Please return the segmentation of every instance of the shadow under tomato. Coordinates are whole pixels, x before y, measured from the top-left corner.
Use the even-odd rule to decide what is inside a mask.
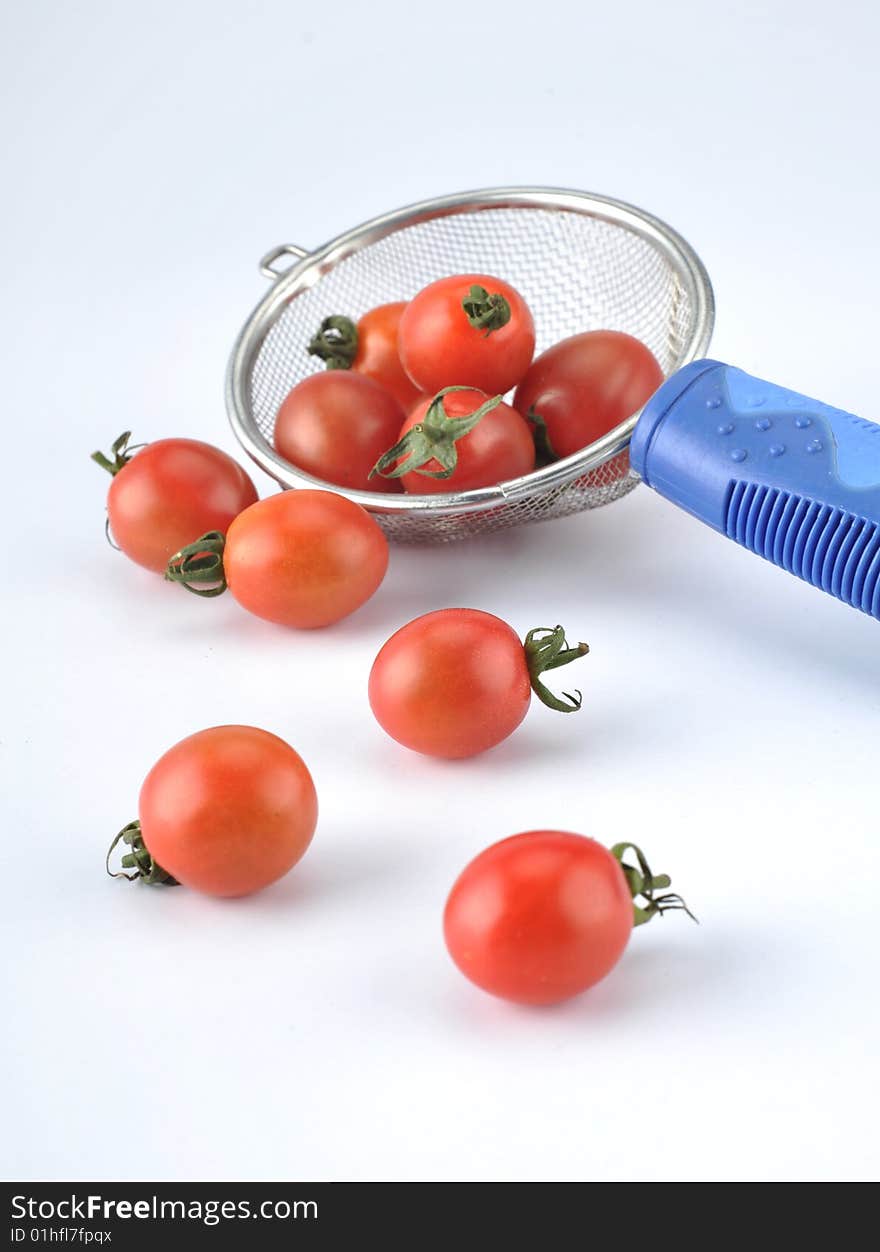
[[[705,924],[698,926],[683,914],[676,913],[666,917],[655,918],[648,926],[636,929],[622,959],[606,978],[582,995],[557,1007],[563,1015],[594,1026],[636,1018],[649,1018],[659,1013],[665,1018],[690,1013],[696,1003],[704,1004],[714,998],[736,999],[741,991],[748,966],[748,951],[737,937],[720,935]],[[675,925],[689,928],[689,935],[666,938],[656,930]]]
[[[512,1028],[569,1031],[572,1027],[600,1033],[638,1024],[640,1030],[653,1018],[687,1017],[694,1009],[722,996],[726,1004],[741,998],[748,983],[749,956],[738,936],[721,936],[677,917],[654,920],[642,933],[636,931],[621,961],[600,983],[578,996],[558,1004],[543,1006],[518,1005],[488,995],[459,977],[456,988],[447,987],[446,1010],[461,1025],[481,1032],[508,1031]],[[689,925],[693,932],[684,942],[680,936],[673,941],[647,932],[673,924]],[[753,951],[755,961],[765,960],[757,944]]]
[[[319,823],[313,846],[289,873],[263,891],[230,903],[244,909],[251,908],[262,913],[298,913],[305,909],[334,907],[337,903],[354,904],[375,895],[378,886],[383,894],[396,889],[403,890],[413,879],[425,861],[412,841],[396,841],[390,844],[380,831],[360,830],[355,838],[350,838],[328,847],[333,840],[333,831],[323,831]]]

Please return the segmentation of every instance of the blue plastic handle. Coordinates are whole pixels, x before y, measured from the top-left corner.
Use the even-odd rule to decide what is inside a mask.
[[[696,361],[669,378],[648,402],[635,428],[630,451],[632,466],[648,485],[731,539],[821,589],[880,620],[880,426],[714,361]]]

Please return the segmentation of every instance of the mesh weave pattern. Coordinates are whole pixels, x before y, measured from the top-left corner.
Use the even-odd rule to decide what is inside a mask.
[[[376,304],[409,298],[428,282],[451,273],[474,271],[502,276],[522,293],[534,313],[538,352],[567,336],[589,329],[618,329],[637,336],[652,350],[667,375],[678,367],[691,339],[694,311],[675,270],[658,246],[624,226],[574,211],[505,206],[413,221],[345,257],[321,273],[317,266],[308,269],[257,349],[250,375],[249,415],[264,438],[271,443],[277,409],[295,383],[324,366],[307,355],[306,345],[324,316],[341,312],[355,319]],[[596,507],[625,495],[635,484],[624,453],[568,483],[480,511],[445,514],[390,514],[379,511],[389,497],[377,497],[377,519],[391,538],[420,542],[439,542]]]

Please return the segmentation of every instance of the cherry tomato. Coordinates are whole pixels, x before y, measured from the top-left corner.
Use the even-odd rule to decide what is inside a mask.
[[[650,350],[636,338],[619,331],[592,331],[573,336],[558,343],[535,359],[516,391],[513,404],[534,426],[539,449],[553,459],[564,458],[594,442],[641,408],[664,380],[662,369]]]
[[[392,394],[368,377],[344,370],[332,370],[305,378],[293,388],[281,405],[276,418],[274,437],[275,446],[282,456],[302,470],[326,482],[353,489],[386,492],[401,489],[395,481],[369,476],[378,458],[396,439],[405,415],[402,406]]]
[[[401,427],[398,442],[376,463],[376,476],[400,477],[406,492],[423,494],[463,491],[496,484],[531,472],[535,464],[535,447],[528,424],[517,411],[496,397],[490,399],[484,392],[471,388],[454,388],[419,402]]]
[[[396,302],[378,306],[364,314],[357,323],[344,316],[334,315],[324,319],[319,330],[309,345],[309,353],[323,359],[331,370],[350,369],[377,382],[393,395],[404,409],[408,409],[418,398],[420,392],[403,369],[398,350],[399,323],[407,302]]]
[[[150,570],[163,572],[172,554],[207,531],[225,530],[237,515],[257,500],[257,492],[250,478],[236,462],[220,449],[196,440],[176,438],[157,441],[134,453],[128,452],[128,432],[113,444],[114,461],[97,452],[92,458],[113,475],[107,498],[109,530],[116,544],[132,560]]]
[[[577,834],[548,830],[538,830],[516,835],[488,847],[466,867],[451,890],[444,913],[444,936],[450,955],[463,974],[484,990],[511,1001],[534,1005],[551,1004],[579,994],[602,979],[617,964],[627,944],[635,921],[631,890],[619,860],[598,842]]]
[[[286,874],[307,850],[317,823],[317,797],[310,773],[299,755],[285,741],[270,733],[250,726],[230,725],[203,730],[177,743],[156,762],[142,785],[139,801],[139,822],[128,825],[110,848],[121,840],[129,849],[118,875],[142,879],[151,884],[172,880],[213,896],[242,896],[260,889]]]
[[[503,394],[518,383],[528,368],[534,351],[535,339],[533,320],[525,301],[513,287],[497,278],[481,274],[466,274],[441,279],[424,288],[405,308],[399,324],[399,351],[405,370],[422,391],[433,394],[450,385],[470,385],[491,394]]]
[[[166,577],[201,595],[213,596],[227,588],[246,610],[273,623],[302,628],[327,626],[351,614],[371,597],[384,578],[388,562],[388,543],[379,526],[365,510],[342,496],[326,491],[306,489],[280,492],[253,505],[232,522],[226,535],[209,533],[176,554],[166,570]]]
[[[529,707],[532,690],[552,708],[572,712],[580,706],[580,695],[560,699],[548,691],[540,677],[545,670],[569,663],[589,651],[584,643],[569,649],[562,627],[530,631],[525,646],[509,625],[489,613],[473,609],[443,609],[418,617],[397,631],[382,647],[373,665],[369,680],[369,700],[375,717],[386,732],[404,746],[427,755],[452,759],[473,756],[494,746],[509,736],[521,723]]]
[[[398,344],[399,325],[408,302],[395,302],[376,307],[362,316],[357,323],[358,339],[357,353],[352,364],[352,369],[378,382],[393,394],[405,410],[414,404],[419,397],[420,390],[407,375],[400,360]]]

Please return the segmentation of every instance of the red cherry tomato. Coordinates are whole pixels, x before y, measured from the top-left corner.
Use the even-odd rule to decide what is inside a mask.
[[[420,395],[420,389],[414,384],[406,373],[401,362],[398,347],[399,324],[408,302],[395,302],[376,307],[362,316],[357,324],[358,340],[357,352],[352,365],[353,370],[378,382],[394,395],[405,410],[414,404]]]
[[[215,595],[227,587],[235,599],[250,612],[271,622],[304,629],[329,625],[351,614],[371,597],[384,578],[388,562],[388,543],[380,527],[362,507],[333,492],[301,489],[281,492],[258,502],[235,519],[225,535],[207,535],[177,553],[169,565],[165,576],[202,595]]]
[[[469,388],[450,390],[435,397],[423,399],[412,411],[400,430],[398,443],[376,463],[377,476],[388,474],[399,477],[407,493],[426,494],[462,491],[496,484],[531,472],[535,464],[535,449],[529,426],[517,411],[496,397],[492,400],[481,391]],[[473,427],[466,421],[485,407],[484,413]],[[421,431],[432,431],[430,439]]]
[[[396,440],[404,415],[404,409],[392,394],[370,378],[344,369],[308,376],[294,387],[280,406],[275,422],[274,441],[279,453],[298,468],[325,482],[353,489],[384,492],[401,490],[395,481],[369,475],[378,458]]]
[[[413,417],[417,410],[420,410],[422,414],[436,397],[426,393],[419,393],[414,403],[407,407],[406,419],[407,423],[411,417],[415,421],[419,419]]]
[[[555,345],[535,359],[516,391],[513,404],[535,427],[538,447],[553,459],[564,458],[594,442],[641,408],[664,380],[662,369],[650,350],[636,338],[619,331],[592,331],[573,336]]]
[[[106,498],[110,532],[116,544],[132,560],[150,570],[163,573],[169,559],[179,549],[209,530],[225,530],[236,516],[258,499],[254,484],[242,468],[222,450],[197,440],[176,438],[157,441],[132,454],[127,451],[129,435],[123,435],[114,445],[115,461],[96,452],[92,458],[114,475]]]
[[[128,827],[122,836],[132,853],[122,865],[150,882],[163,881],[163,874],[193,889],[215,896],[242,896],[260,889],[286,874],[303,855],[312,839],[317,819],[317,797],[309,771],[297,752],[277,736],[251,726],[231,725],[203,730],[177,743],[156,762],[142,785],[139,801],[139,830]]]
[[[407,302],[395,302],[378,306],[364,314],[357,323],[345,316],[333,315],[326,317],[309,345],[309,352],[325,361],[330,370],[352,370],[377,382],[393,395],[406,410],[418,399],[419,391],[403,369],[398,350],[399,323]]]
[[[405,370],[422,391],[433,394],[450,385],[470,385],[491,394],[503,394],[518,383],[527,370],[534,351],[535,339],[533,320],[525,301],[513,287],[497,278],[482,274],[466,274],[441,279],[424,288],[405,308],[399,324],[399,351]]]
[[[484,990],[511,1001],[535,1005],[551,1004],[579,994],[602,979],[620,959],[632,931],[634,918],[633,897],[619,860],[600,844],[579,834],[542,830],[512,836],[487,848],[468,865],[453,886],[444,911],[444,935],[450,955],[463,974]]]
[[[562,628],[529,632],[525,646],[510,626],[492,614],[472,609],[443,609],[418,617],[393,634],[378,653],[369,677],[369,699],[374,715],[385,731],[402,745],[423,754],[450,759],[473,756],[500,743],[518,727],[528,710],[532,689],[549,706],[561,711],[572,711],[580,705],[580,696],[561,700],[546,689],[540,676],[548,668],[557,668],[585,654],[586,644],[568,648]]]

